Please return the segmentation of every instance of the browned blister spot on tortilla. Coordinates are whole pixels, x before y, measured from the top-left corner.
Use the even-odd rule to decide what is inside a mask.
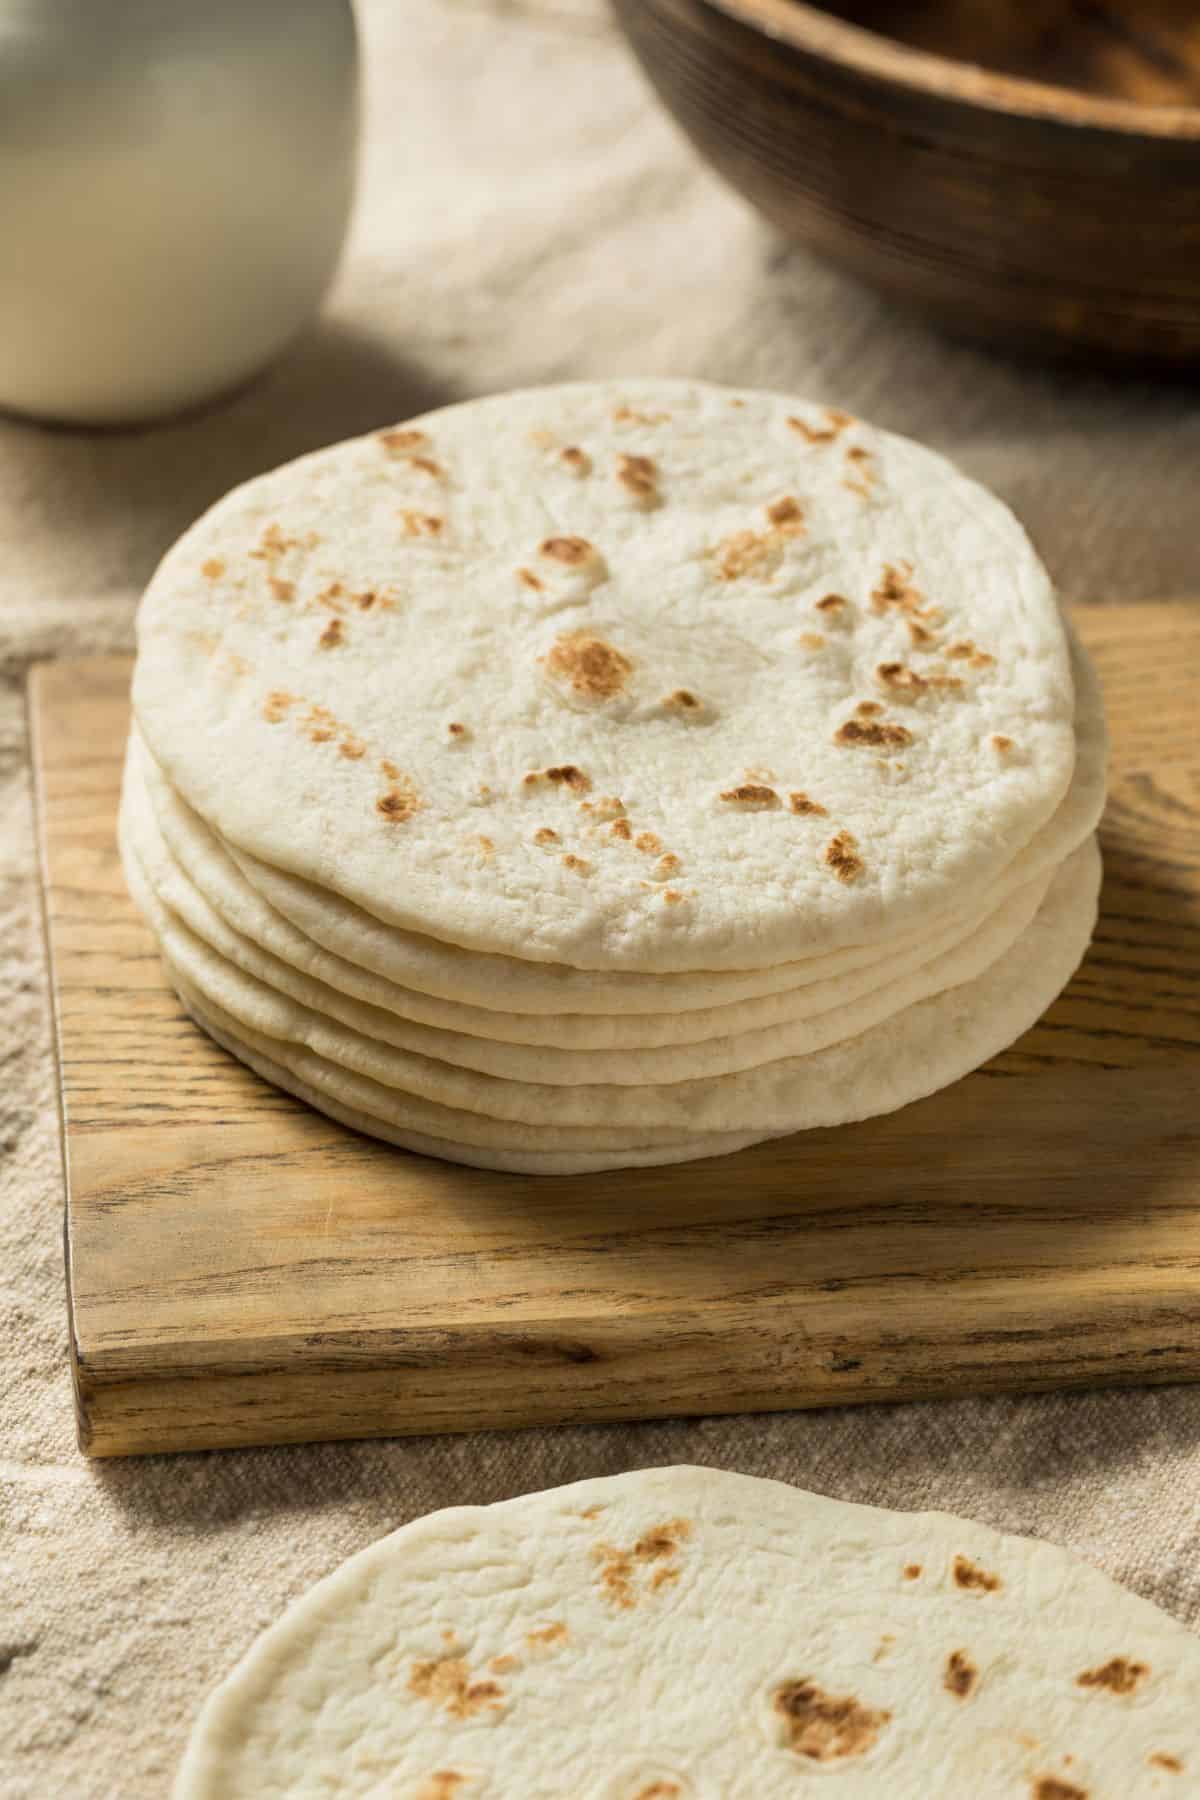
[[[683,1791],[678,1783],[659,1778],[637,1792],[631,1800],[675,1800]]]
[[[646,412],[621,404],[613,411],[612,418],[619,423],[636,423],[650,426],[662,423],[669,422],[671,415],[665,412]]]
[[[1089,1800],[1088,1792],[1074,1784],[1055,1776],[1036,1776],[1030,1791],[1032,1800]]]
[[[503,1653],[490,1659],[488,1666],[490,1672],[497,1674],[503,1674],[508,1673],[519,1667],[519,1658],[510,1653]]]
[[[535,844],[542,846],[557,844],[560,840],[559,833],[550,827],[541,827],[534,833],[533,840]]]
[[[569,1629],[563,1621],[556,1621],[526,1632],[526,1643],[531,1647],[549,1648],[566,1642],[569,1637]]]
[[[602,1588],[613,1604],[628,1609],[638,1604],[637,1583],[639,1562],[657,1565],[646,1581],[646,1591],[655,1592],[679,1577],[677,1562],[681,1546],[690,1537],[692,1528],[688,1519],[676,1518],[648,1530],[638,1539],[631,1552],[606,1544],[597,1545],[592,1552],[593,1559],[601,1565],[599,1578]],[[663,897],[669,900],[671,890]]]
[[[875,672],[876,678],[881,685],[893,692],[900,692],[912,694],[923,692],[928,685],[925,679],[916,671],[900,662],[886,662],[878,665]]]
[[[789,795],[789,805],[793,813],[803,816],[827,816],[827,809],[819,803],[811,799],[809,795],[802,791],[792,791]]]
[[[935,669],[927,673],[922,673],[898,661],[891,661],[877,665],[875,677],[887,690],[900,698],[912,698],[930,691],[961,691],[963,683],[960,678]]]
[[[919,1578],[923,1572],[922,1565],[915,1563],[910,1563],[904,1566],[903,1573],[904,1579],[909,1580],[914,1580]]]
[[[269,693],[264,700],[263,715],[268,722],[277,723],[282,722],[297,697],[285,691],[276,690]]]
[[[390,456],[405,456],[420,449],[430,441],[424,431],[411,427],[386,430],[378,434],[378,440]]]
[[[517,569],[517,578],[523,585],[533,591],[540,592],[544,590],[544,584],[532,571],[525,567]]]
[[[916,619],[908,618],[906,623],[912,645],[916,648],[929,648],[937,642],[936,634],[927,625]]]
[[[201,567],[201,573],[207,580],[215,580],[225,573],[226,565],[222,559],[214,557],[206,560]]]
[[[449,721],[446,728],[448,735],[457,742],[464,742],[471,736],[468,727],[460,721]]]
[[[285,603],[293,600],[295,591],[294,582],[271,575],[267,581],[274,599]]]
[[[971,1695],[978,1681],[978,1670],[964,1650],[956,1650],[951,1652],[947,1658],[942,1679],[943,1687],[957,1698],[966,1699]]]
[[[845,597],[835,593],[829,593],[816,602],[816,610],[828,616],[840,613],[846,609],[849,604]]]
[[[873,1748],[891,1717],[890,1711],[868,1707],[850,1695],[829,1695],[808,1677],[780,1683],[773,1696],[774,1709],[784,1723],[788,1748],[798,1755],[819,1763],[846,1761],[865,1754]]]
[[[880,703],[872,701],[861,701],[856,707],[857,716],[868,718],[879,716],[884,710]]]
[[[414,783],[400,775],[390,788],[376,799],[376,809],[385,818],[394,823],[405,823],[420,809],[421,802]]]
[[[879,581],[872,591],[871,598],[873,609],[876,613],[883,614],[894,608],[909,618],[929,621],[937,616],[937,609],[924,606],[924,594],[912,584],[913,568],[908,561],[897,564],[884,563]]]
[[[1014,748],[1014,741],[1009,737],[1002,734],[994,734],[991,739],[992,747],[1000,754],[1006,754]]]
[[[440,1707],[455,1718],[464,1719],[474,1716],[486,1708],[498,1708],[503,1695],[502,1687],[494,1680],[472,1680],[466,1659],[452,1655],[413,1663],[408,1684],[410,1692]]]
[[[493,840],[484,835],[478,835],[475,840],[476,847],[483,860],[488,860],[495,854],[495,846]]]
[[[994,665],[995,658],[990,654],[981,650],[970,640],[960,640],[948,646],[944,653],[947,658],[954,660],[966,660],[971,668],[982,668]]]
[[[382,759],[379,766],[381,771],[392,782],[401,780],[401,771],[393,762],[387,759]]]
[[[682,903],[685,897],[684,894],[677,890],[668,888],[663,891],[663,898],[666,903],[671,905]]]
[[[1102,1665],[1083,1671],[1076,1679],[1076,1685],[1083,1688],[1103,1690],[1118,1696],[1130,1696],[1138,1690],[1150,1673],[1149,1666],[1142,1662],[1131,1660],[1123,1656],[1115,1656]]]
[[[592,1552],[593,1560],[600,1564],[598,1582],[606,1598],[615,1606],[625,1609],[631,1609],[637,1604],[632,1584],[635,1572],[635,1566],[631,1555],[610,1545],[601,1544],[594,1547]]]
[[[873,464],[871,452],[861,446],[851,446],[845,454],[852,473],[843,479],[842,485],[862,499],[869,499],[876,479],[876,471]]]
[[[349,595],[350,600],[360,611],[369,611],[373,609],[386,610],[394,610],[395,603],[387,594],[374,589],[369,589]]]
[[[590,456],[579,446],[565,446],[560,453],[560,459],[573,475],[580,479],[590,474],[593,466]]]
[[[573,872],[580,874],[590,873],[592,864],[572,853],[567,853],[562,858],[563,865]]]
[[[616,460],[615,477],[618,483],[636,501],[645,507],[657,502],[659,474],[657,466],[652,459],[641,455],[619,454]]]
[[[773,809],[780,804],[778,795],[773,788],[759,783],[745,782],[722,792],[720,798],[723,802],[745,811],[757,811]]]
[[[798,642],[802,648],[812,651],[818,650],[824,647],[827,641],[823,634],[814,632],[805,632],[800,635]]]
[[[563,765],[549,767],[545,772],[546,779],[552,784],[566,787],[577,792],[586,792],[590,790],[591,784],[590,779],[575,765]]]
[[[329,620],[323,628],[319,636],[318,642],[320,647],[327,650],[341,645],[344,641],[344,627],[342,621],[336,617]]]
[[[782,547],[775,532],[758,533],[747,528],[734,533],[716,545],[712,552],[720,578],[725,581],[734,581],[748,577],[767,578],[777,570],[782,560]]]
[[[1168,1772],[1177,1773],[1183,1772],[1185,1764],[1176,1756],[1167,1752],[1156,1752],[1150,1754],[1147,1760],[1150,1766],[1163,1769]]]
[[[803,508],[794,496],[786,495],[767,505],[766,514],[769,524],[783,536],[802,536],[806,529]]]
[[[366,754],[366,743],[352,733],[345,733],[339,743],[339,753],[348,760],[359,760]]]
[[[344,614],[345,610],[344,591],[342,583],[334,580],[316,594],[315,601],[317,605],[337,614]]]
[[[591,1521],[600,1516],[604,1509],[603,1504],[597,1503],[581,1511],[579,1515],[582,1519]]]
[[[790,428],[810,443],[826,443],[833,440],[845,429],[854,422],[853,416],[835,408],[827,408],[823,414],[827,424],[823,427],[814,427],[797,417],[788,415],[786,422]]]
[[[261,535],[257,546],[248,553],[250,557],[259,560],[270,560],[295,545],[297,540],[287,537],[277,522],[272,522],[266,526]]]
[[[409,466],[418,470],[434,479],[441,481],[446,478],[446,470],[436,459],[422,455],[412,455],[407,458]]]
[[[660,858],[655,867],[655,880],[664,881],[678,874],[682,867],[681,859],[673,853],[666,853]]]
[[[591,784],[590,778],[574,765],[557,765],[540,770],[528,771],[523,778],[523,785],[529,787],[545,784],[557,787],[564,787],[578,793],[590,792]]]
[[[639,833],[634,840],[635,846],[639,851],[648,854],[659,854],[662,849],[661,841],[655,833],[647,830]]]
[[[401,509],[398,515],[402,521],[405,536],[412,538],[436,538],[443,532],[445,522],[443,517],[410,509]]]
[[[903,725],[871,718],[864,720],[852,718],[843,723],[834,734],[834,743],[844,747],[855,747],[904,746],[913,743],[913,734]]]
[[[692,1536],[691,1522],[683,1518],[674,1518],[643,1533],[634,1546],[634,1554],[639,1560],[652,1561],[676,1555],[681,1545]]]
[[[454,1800],[459,1789],[469,1777],[454,1770],[441,1770],[433,1772],[419,1791],[417,1800]]]
[[[695,694],[686,689],[678,689],[665,697],[661,703],[666,708],[686,714],[695,712],[701,709],[702,703]]]
[[[955,1555],[952,1571],[954,1582],[962,1590],[991,1593],[999,1590],[1003,1584],[999,1576],[983,1569],[974,1563],[961,1553]]]
[[[866,866],[858,854],[857,839],[847,830],[843,829],[837,832],[825,847],[824,860],[842,882],[848,885],[856,881],[863,872]]]
[[[579,536],[562,535],[548,537],[539,545],[539,554],[543,557],[570,567],[579,567],[597,558],[598,553],[589,541]]]
[[[623,803],[617,796],[598,796],[594,801],[580,801],[579,807],[582,812],[599,821],[621,818],[626,810]]]
[[[832,441],[836,434],[834,429],[814,427],[808,424],[797,416],[787,416],[786,422],[789,427],[809,443],[823,443]]]
[[[559,636],[543,659],[548,674],[567,685],[578,696],[592,700],[609,700],[619,695],[633,671],[633,662],[620,649],[587,632],[572,632]]]
[[[610,835],[625,841],[631,841],[633,836],[632,828],[628,820],[624,818],[619,818],[610,825]]]

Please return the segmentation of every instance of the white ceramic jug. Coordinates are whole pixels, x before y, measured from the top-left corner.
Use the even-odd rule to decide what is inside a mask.
[[[232,389],[280,350],[316,310],[336,268],[353,198],[358,102],[357,42],[351,0],[0,0],[0,406],[53,420],[110,424],[141,421],[178,412]]]

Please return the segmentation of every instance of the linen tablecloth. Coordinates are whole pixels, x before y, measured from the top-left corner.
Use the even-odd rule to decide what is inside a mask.
[[[1200,1625],[1200,1389],[1159,1389],[190,1455],[88,1465],[75,1449],[63,1303],[61,1185],[44,956],[37,913],[23,680],[33,658],[130,648],[137,594],[172,537],[229,485],[298,453],[456,398],[569,377],[654,373],[776,387],[832,402],[944,449],[1016,507],[1068,598],[1092,601],[1200,593],[1200,393],[1184,384],[1052,372],[946,342],[775,236],[708,173],[658,110],[598,0],[369,0],[362,8],[368,101],[362,193],[347,258],[323,321],[286,359],[231,403],[186,422],[134,434],[85,434],[0,422],[0,1493],[0,1792],[12,1799],[163,1796],[200,1698],[288,1601],[357,1548],[420,1512],[628,1468],[685,1459],[774,1476],[841,1497],[904,1508],[938,1506],[1069,1545],[1185,1621]]]

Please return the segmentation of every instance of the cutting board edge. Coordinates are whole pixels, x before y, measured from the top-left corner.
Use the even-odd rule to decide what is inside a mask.
[[[1071,1392],[1194,1383],[1199,1342],[1181,1348],[1182,1361],[1138,1362],[1126,1372],[1085,1367],[1073,1372],[1034,1373],[1015,1364],[982,1372],[967,1390],[952,1380],[905,1380],[887,1384],[854,1382],[705,1396],[648,1406],[644,1394],[624,1402],[561,1402],[498,1413],[494,1407],[413,1409],[401,1394],[389,1402],[365,1389],[359,1415],[343,1405],[315,1411],[302,1374],[266,1386],[256,1377],[235,1378],[240,1386],[221,1401],[247,1417],[246,1426],[205,1420],[203,1407],[191,1407],[176,1383],[139,1382],[128,1399],[118,1386],[93,1392],[84,1379],[76,1388],[79,1450],[91,1458],[378,1438],[453,1435],[475,1431],[529,1430],[548,1427],[727,1416],[1034,1393]],[[164,1428],[142,1415],[171,1408],[171,1423]],[[268,1416],[263,1409],[275,1405],[280,1415]]]

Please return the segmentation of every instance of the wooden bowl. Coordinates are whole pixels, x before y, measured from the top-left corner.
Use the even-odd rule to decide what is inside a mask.
[[[1190,0],[1054,0],[1034,6],[1017,0],[835,0],[827,12],[796,0],[613,0],[625,33],[659,95],[703,155],[777,226],[880,288],[963,334],[1060,352],[1177,364],[1200,360],[1200,9]],[[888,37],[863,28],[886,20]]]

